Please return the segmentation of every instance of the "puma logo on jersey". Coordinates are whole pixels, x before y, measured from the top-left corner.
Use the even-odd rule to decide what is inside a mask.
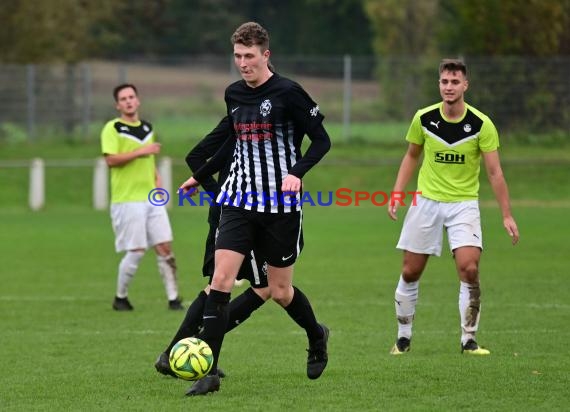
[[[432,125],[436,127],[438,129],[439,129],[439,125],[440,121],[434,122],[435,121],[430,121],[430,125]]]

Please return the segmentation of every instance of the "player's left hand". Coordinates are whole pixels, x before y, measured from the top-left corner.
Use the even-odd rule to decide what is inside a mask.
[[[199,192],[198,191],[197,187],[199,186],[199,182],[197,181],[192,177],[190,177],[190,178],[180,185],[179,190],[181,190],[183,194],[185,194],[190,191],[190,196],[192,196]]]
[[[390,201],[388,205],[388,209],[387,211],[390,218],[395,221],[399,218],[397,218],[398,202],[394,202]]]
[[[517,225],[513,217],[512,216],[508,216],[503,219],[503,223],[506,230],[512,240],[512,244],[514,245],[518,242],[519,238],[519,233]]]
[[[301,179],[293,175],[289,174],[285,177],[285,178],[282,183],[281,191],[284,193],[290,193],[295,194],[299,193],[302,187],[302,183]]]

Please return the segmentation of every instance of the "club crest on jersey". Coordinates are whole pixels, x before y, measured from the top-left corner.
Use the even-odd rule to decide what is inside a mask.
[[[143,125],[143,130],[148,133],[150,130],[148,126],[147,125]]]
[[[465,124],[463,128],[466,133],[467,131],[467,133],[471,131],[472,129],[471,125],[469,124]]]
[[[263,101],[260,106],[260,113],[263,117],[267,116],[270,112],[272,108],[272,107],[271,103],[269,99],[267,99]]]

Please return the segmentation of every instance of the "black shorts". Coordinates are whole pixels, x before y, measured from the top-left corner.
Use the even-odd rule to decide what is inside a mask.
[[[269,265],[277,267],[286,267],[291,265],[295,262],[303,247],[302,226],[302,212],[280,213],[263,213],[230,206],[223,206],[216,243],[216,249],[225,249],[234,251],[247,256],[250,250],[254,250],[259,256],[263,256],[265,260]]]
[[[264,259],[257,259],[253,251],[250,251],[250,253],[246,254],[244,261],[238,273],[237,279],[244,279],[248,280],[253,288],[264,288],[268,286],[267,277],[267,266]],[[204,277],[209,277],[211,282],[215,267],[215,241],[216,237],[217,223],[213,224],[211,222],[205,246],[205,251],[202,272]]]

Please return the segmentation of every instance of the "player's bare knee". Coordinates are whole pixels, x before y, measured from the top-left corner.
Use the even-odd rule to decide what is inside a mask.
[[[474,284],[478,284],[479,280],[479,274],[478,265],[475,263],[468,263],[459,267],[459,272],[461,280],[467,283]]]
[[[428,256],[423,254],[416,254],[405,250],[404,255],[402,270],[402,277],[405,282],[415,282],[419,280],[427,263]]]
[[[422,272],[423,271],[412,268],[404,266],[403,270],[402,271],[402,277],[405,282],[409,283],[418,281],[421,276]]]
[[[463,264],[459,265],[458,269],[460,278],[463,282],[472,283],[479,283],[479,267],[476,262],[468,262]]]
[[[215,273],[211,283],[211,288],[220,291],[229,292],[232,290],[236,276],[232,275],[227,272],[220,272]]]
[[[291,301],[293,297],[293,295],[289,287],[282,288],[276,287],[278,288],[271,288],[271,298],[282,307],[286,307]]]

